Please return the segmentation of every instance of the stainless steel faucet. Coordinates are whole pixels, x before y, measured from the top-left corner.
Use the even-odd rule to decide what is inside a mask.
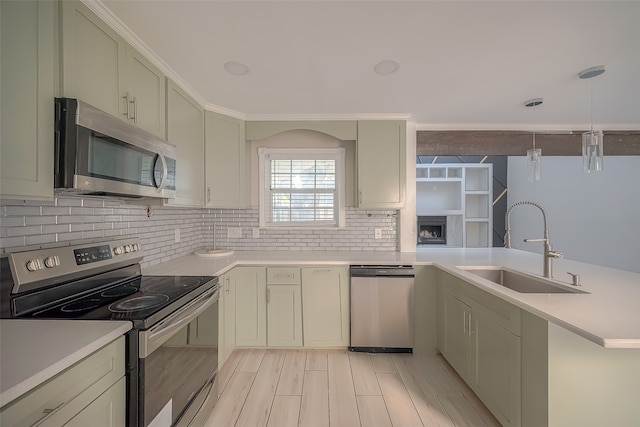
[[[542,206],[535,202],[529,201],[522,201],[514,204],[506,210],[505,221],[506,227],[504,239],[505,244],[504,248],[511,248],[510,237],[510,215],[511,211],[515,206],[524,205],[531,205],[539,209],[543,216],[544,234],[542,239],[524,239],[524,242],[544,242],[543,265],[543,276],[547,278],[553,278],[553,269],[552,260],[555,258],[562,258],[563,254],[559,252],[552,250],[552,247],[550,243],[547,222],[547,218],[545,209]]]

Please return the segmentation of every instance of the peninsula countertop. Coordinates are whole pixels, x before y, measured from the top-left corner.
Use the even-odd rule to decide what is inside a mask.
[[[220,275],[234,267],[245,265],[297,265],[301,266],[371,264],[433,265],[450,273],[533,314],[573,332],[601,346],[609,348],[640,348],[640,274],[564,259],[554,260],[555,280],[567,284],[571,282],[570,272],[580,275],[583,294],[542,294],[520,293],[498,285],[457,267],[460,266],[502,266],[538,275],[542,274],[542,255],[514,249],[496,248],[472,249],[468,248],[420,249],[415,253],[390,252],[310,251],[239,251],[227,257],[213,258],[203,258],[193,254],[142,269],[145,275]]]

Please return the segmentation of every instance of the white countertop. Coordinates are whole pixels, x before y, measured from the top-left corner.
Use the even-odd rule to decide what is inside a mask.
[[[582,289],[590,294],[531,294],[519,293],[490,282],[458,268],[455,266],[481,266],[485,265],[502,266],[540,275],[542,271],[542,255],[513,249],[495,248],[485,249],[429,248],[420,250],[416,253],[384,252],[264,251],[235,252],[232,256],[224,258],[203,258],[191,255],[143,269],[143,274],[154,275],[219,275],[238,265],[272,265],[276,264],[307,265],[392,264],[435,265],[546,320],[563,327],[601,346],[611,348],[640,348],[640,274],[562,259],[554,260],[554,276],[559,282],[570,283],[569,271],[581,276]]]
[[[131,329],[131,323],[127,321],[91,321],[69,320],[36,320],[26,319],[4,320],[0,321],[0,408],[89,355],[111,342]]]

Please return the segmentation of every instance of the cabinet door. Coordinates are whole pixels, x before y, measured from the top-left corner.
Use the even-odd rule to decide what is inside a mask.
[[[249,198],[248,181],[246,176],[248,163],[245,136],[244,124],[242,120],[207,111],[205,117],[206,142],[205,146],[206,164],[206,187],[207,195],[206,202],[207,206],[228,208],[233,207],[242,208],[247,206]]]
[[[444,338],[445,342],[443,354],[447,360],[461,377],[468,382],[470,375],[470,338],[469,334],[471,310],[470,306],[448,293],[445,296],[445,308],[444,319],[445,323]]]
[[[129,103],[127,107],[129,115],[129,120],[134,122],[137,126],[150,132],[162,138],[166,138],[165,119],[166,115],[165,102],[165,77],[163,73],[132,47],[127,45],[126,52],[125,86],[120,90],[125,92]]]
[[[222,366],[235,347],[236,324],[235,295],[235,286],[231,285],[233,270],[220,277],[221,300],[220,323],[219,335],[220,337],[219,364]]]
[[[88,426],[97,427],[118,427],[126,425],[126,379],[123,377],[95,400],[69,421],[63,426],[67,427],[84,427]]]
[[[62,10],[62,61],[63,85],[62,92],[65,97],[78,98],[99,109],[124,119],[125,102],[119,90],[124,87],[123,77],[124,63],[126,59],[126,42],[104,22],[79,1],[63,1],[59,3]]]
[[[303,341],[302,336],[302,319],[301,304],[300,285],[269,285],[267,288],[267,323],[268,327],[267,336],[267,344],[270,346],[284,346],[289,347],[302,346]]]
[[[177,146],[176,173],[176,198],[167,202],[172,205],[199,207],[204,206],[204,111],[202,107],[171,81],[167,79],[167,140]]]
[[[245,346],[266,346],[266,269],[263,267],[242,267],[234,269],[232,285],[235,287],[236,297],[235,313],[236,327],[236,346],[240,347]]]
[[[48,1],[28,2],[0,1],[0,88],[1,108],[0,126],[0,196],[4,198],[53,199],[53,167],[54,145],[52,139],[53,132],[54,64],[55,16],[56,3]]]
[[[521,400],[520,337],[513,334],[488,317],[474,310],[471,335],[472,339],[472,364],[471,387],[485,404],[504,426],[520,426]]]
[[[304,343],[306,347],[341,347],[349,345],[349,292],[348,273],[346,268],[320,267],[302,268],[302,289],[303,311]]]
[[[405,198],[405,183],[406,121],[358,121],[357,162],[358,208],[375,208],[392,209],[404,207]]]

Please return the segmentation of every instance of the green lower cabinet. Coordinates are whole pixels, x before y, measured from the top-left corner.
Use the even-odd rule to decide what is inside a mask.
[[[302,334],[301,287],[298,283],[294,285],[267,285],[267,345],[274,347],[301,347],[303,343]]]
[[[521,403],[521,370],[520,366],[521,356],[521,339],[483,314],[474,312],[471,321],[471,350],[472,360],[471,387],[501,423],[504,426],[515,426],[520,425]]]
[[[450,294],[445,294],[445,328],[444,332],[445,346],[443,350],[443,354],[447,360],[461,377],[467,382],[469,382],[471,361],[471,342],[468,325],[471,314],[471,307]]]
[[[0,409],[0,426],[22,427],[35,426],[46,427],[72,426],[113,427],[126,425],[125,337],[121,337],[78,362]]]
[[[126,406],[125,402],[126,390],[126,379],[123,377],[95,400],[69,421],[63,426],[67,427],[84,427],[88,426],[97,427],[117,427],[124,426],[126,422]]]
[[[235,289],[235,345],[238,347],[261,347],[267,345],[266,299],[266,269],[263,267],[238,267],[233,270],[232,281],[232,285]]]
[[[500,422],[504,426],[521,426],[521,360],[520,311],[513,306],[447,273],[438,272],[438,299],[440,303],[438,310],[438,348],[445,358]]]

